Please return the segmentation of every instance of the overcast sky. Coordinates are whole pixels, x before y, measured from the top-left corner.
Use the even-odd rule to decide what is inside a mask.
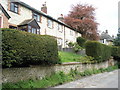
[[[67,15],[71,9],[71,6],[76,4],[79,3],[85,4],[86,3],[90,5],[93,5],[96,9],[96,13],[95,11],[96,15],[96,20],[100,25],[98,26],[98,30],[102,32],[103,31],[108,30],[109,34],[112,35],[116,35],[118,31],[118,1],[120,0],[20,0],[26,3],[39,10],[40,10],[43,3],[45,2],[47,3],[48,13],[51,16],[55,18],[59,17],[61,15],[59,14]]]

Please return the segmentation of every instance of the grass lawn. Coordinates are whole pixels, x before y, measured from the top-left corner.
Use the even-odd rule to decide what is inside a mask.
[[[67,52],[59,51],[58,54],[59,52],[59,56],[62,62],[62,63],[67,62],[79,62],[81,57],[82,57],[84,56],[80,55],[70,52]]]

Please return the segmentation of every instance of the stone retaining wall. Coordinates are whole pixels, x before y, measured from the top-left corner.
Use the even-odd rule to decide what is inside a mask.
[[[44,66],[46,67],[40,66],[34,66],[22,68],[12,68],[2,69],[2,81],[3,83],[10,82],[17,82],[21,80],[36,79],[41,79],[45,76],[47,75],[51,75],[51,73],[56,72],[63,71],[65,73],[69,73],[71,69],[75,70],[76,69],[81,72],[82,72],[87,69],[98,68],[96,69],[103,68],[107,68],[107,67],[115,64],[116,62],[112,59],[101,63],[91,64],[84,64],[76,62],[70,63],[65,63],[61,65],[49,66]]]

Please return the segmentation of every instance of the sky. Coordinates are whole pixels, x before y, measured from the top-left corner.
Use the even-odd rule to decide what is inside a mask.
[[[100,32],[100,33],[106,30],[108,30],[108,32],[111,36],[114,35],[115,37],[118,32],[118,4],[119,0],[20,0],[39,10],[41,10],[42,3],[43,5],[45,1],[47,5],[47,7],[48,15],[52,16],[52,17],[57,19],[60,15],[61,14],[63,14],[65,16],[68,14],[71,9],[72,4],[73,5],[76,5],[78,3],[91,5],[96,8],[95,13],[95,15],[97,23],[99,23],[98,29]]]

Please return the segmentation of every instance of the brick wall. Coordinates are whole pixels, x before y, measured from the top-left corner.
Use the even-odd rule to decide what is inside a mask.
[[[2,23],[1,21],[2,27],[3,28],[8,28],[9,26],[8,19],[2,12],[0,15],[1,19]]]

